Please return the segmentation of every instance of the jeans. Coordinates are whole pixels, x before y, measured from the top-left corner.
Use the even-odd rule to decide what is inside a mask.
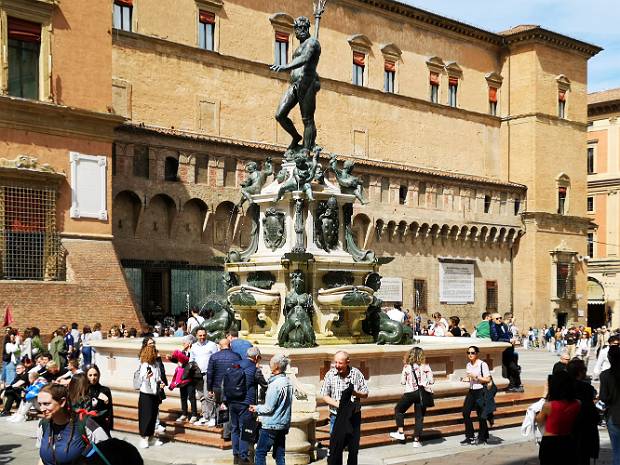
[[[612,447],[613,455],[612,465],[620,465],[620,425],[613,424],[611,421],[608,421],[607,424],[608,431]]]
[[[273,447],[272,455],[275,461],[276,465],[285,465],[285,441],[287,430],[273,430],[261,429],[255,451],[255,465],[266,465],[266,457],[269,450]]]
[[[414,404],[415,420],[415,438],[419,440],[423,429],[423,420],[426,408],[420,405],[419,400],[420,393],[417,391],[404,393],[402,397],[396,405],[395,408],[395,420],[397,428],[404,428],[405,419],[405,415],[408,409]]]
[[[229,403],[229,410],[233,455],[244,459],[248,459],[248,442],[241,440],[241,436],[244,426],[249,423],[251,416],[247,405],[238,403]]]
[[[462,414],[464,419],[465,429],[465,434],[467,439],[474,439],[474,431],[473,422],[470,415],[473,409],[476,411],[478,418],[479,425],[478,440],[487,440],[489,436],[487,422],[486,420],[481,418],[482,410],[478,402],[483,393],[484,388],[475,390],[470,389],[465,399]]]
[[[195,386],[190,382],[189,384],[180,387],[180,393],[181,403],[182,415],[188,416],[188,412],[187,403],[189,401],[191,408],[191,417],[197,417],[197,413],[196,392]]]
[[[213,400],[207,397],[207,374],[203,372],[203,382],[198,384],[196,387],[196,391],[195,398],[201,401],[201,407],[203,419],[204,418],[208,420],[215,417],[215,405]]]
[[[9,361],[10,362],[3,362],[2,376],[2,380],[4,380],[5,385],[9,385],[12,384],[15,378],[16,374],[16,367],[14,363]]]
[[[82,348],[83,364],[84,367],[91,365],[92,361],[92,348],[89,346],[83,346]]]

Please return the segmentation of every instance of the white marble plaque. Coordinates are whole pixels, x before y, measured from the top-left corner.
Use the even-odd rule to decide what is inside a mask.
[[[107,161],[105,156],[100,156],[86,155],[75,152],[70,152],[71,176],[72,202],[70,213],[72,218],[95,218],[103,221],[107,220],[107,184],[106,171]]]
[[[441,303],[452,304],[474,303],[474,263],[469,263],[439,262],[439,291],[440,293],[439,298]]]
[[[382,277],[381,282],[381,287],[374,295],[386,302],[402,302],[403,289],[402,282],[402,278],[394,277]]]

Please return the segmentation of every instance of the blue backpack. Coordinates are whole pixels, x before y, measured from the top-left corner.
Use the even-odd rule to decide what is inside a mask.
[[[246,377],[244,369],[238,364],[233,364],[231,367],[227,368],[223,378],[222,384],[224,396],[224,400],[230,402],[240,402],[246,399],[247,392]]]

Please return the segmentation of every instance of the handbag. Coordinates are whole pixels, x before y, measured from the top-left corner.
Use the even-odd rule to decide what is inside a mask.
[[[424,387],[420,386],[417,377],[413,364],[411,364],[412,373],[416,382],[417,387],[418,385],[419,402],[420,406],[427,408],[427,407],[431,407],[435,406],[433,394],[428,392]]]
[[[243,427],[241,433],[241,440],[250,443],[254,444],[258,442],[258,437],[261,426],[260,422],[253,416]]]
[[[216,423],[217,425],[221,425],[229,422],[229,411],[223,403],[222,405],[220,405],[216,411]]]

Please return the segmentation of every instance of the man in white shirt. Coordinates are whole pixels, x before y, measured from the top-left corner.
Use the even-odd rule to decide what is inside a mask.
[[[393,308],[388,311],[387,312],[388,317],[392,320],[400,323],[404,323],[405,317],[405,316],[404,312],[403,312],[400,304],[395,304]]]
[[[610,363],[608,357],[609,347],[613,345],[620,345],[620,336],[616,335],[611,335],[608,340],[608,345],[601,349],[593,370],[593,374],[594,380],[598,380],[601,372],[606,370],[610,368]]]
[[[206,330],[200,328],[196,333],[197,342],[192,345],[190,351],[190,362],[195,362],[199,367],[203,377],[203,383],[196,386],[196,399],[201,401],[202,414],[202,418],[195,423],[198,426],[208,424],[211,426],[215,426],[213,403],[208,400],[207,393],[207,371],[211,355],[215,353],[219,350],[216,344],[206,339]]]
[[[187,332],[188,334],[192,334],[193,330],[199,326],[204,322],[204,318],[203,317],[199,315],[199,311],[196,307],[192,307],[191,311],[192,315],[187,321]],[[205,371],[206,373],[206,368]]]

